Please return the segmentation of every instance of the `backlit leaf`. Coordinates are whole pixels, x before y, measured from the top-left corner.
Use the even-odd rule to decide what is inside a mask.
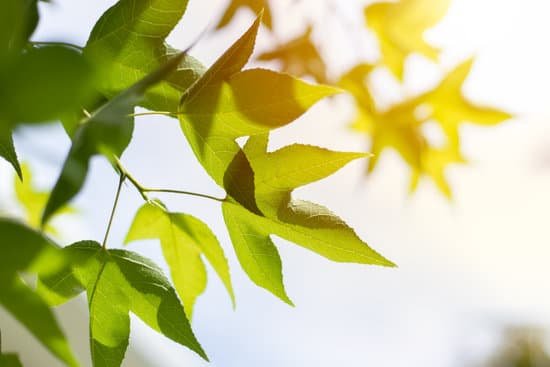
[[[130,328],[130,320],[129,313],[132,312],[150,327],[176,342],[191,349],[205,359],[205,354],[193,333],[183,308],[174,290],[159,268],[149,260],[129,251],[119,250],[104,250],[97,242],[85,241],[67,247],[63,250],[72,259],[73,267],[71,284],[76,279],[86,291],[88,299],[90,318],[91,355],[94,367],[117,367],[121,365],[129,342]],[[60,274],[41,278],[42,287],[55,286]],[[59,301],[68,298],[67,288],[61,286],[62,293],[58,297]],[[74,288],[71,297],[77,294],[78,289]],[[55,293],[56,287],[51,287],[50,292]]]
[[[216,237],[205,223],[190,215],[181,213],[172,213],[165,210],[161,204],[157,203],[148,203],[141,207],[137,213],[125,241],[127,243],[133,241],[147,239],[159,239],[161,244],[164,256],[169,266],[176,290],[185,307],[187,315],[191,318],[193,307],[197,297],[205,290],[207,282],[205,266],[201,257],[205,258],[212,266],[224,284],[234,302],[234,298],[228,266],[223,250]]]
[[[300,145],[294,145],[273,153],[266,153],[268,131],[292,122],[322,98],[340,92],[335,88],[308,84],[286,75],[260,69],[240,71],[252,52],[259,19],[183,96],[179,114],[181,126],[197,158],[216,183],[225,189],[228,196],[223,205],[224,218],[241,265],[254,283],[267,289],[287,303],[291,304],[283,286],[281,258],[269,235],[274,234],[299,244],[335,261],[367,263],[392,266],[393,264],[378,254],[359,239],[353,230],[326,209],[314,204],[291,200],[291,192],[294,188],[326,177],[351,160],[364,156],[364,154],[331,152],[324,149]],[[234,139],[252,135],[243,152]]]
[[[121,0],[105,12],[96,24],[85,47],[84,54],[103,71],[100,89],[109,98],[121,92],[167,62],[170,57],[180,52],[165,44],[165,39],[183,16],[187,7],[188,0]],[[184,55],[174,73],[157,85],[148,90],[140,104],[154,110],[176,112],[181,93],[203,73],[203,66],[190,55]]]

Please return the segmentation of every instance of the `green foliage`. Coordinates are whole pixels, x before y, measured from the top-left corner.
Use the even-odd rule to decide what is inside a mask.
[[[69,366],[74,366],[78,365],[60,328],[51,310],[45,300],[36,293],[21,277],[21,273],[35,274],[39,273],[47,275],[63,269],[67,265],[67,260],[56,246],[43,235],[23,225],[8,219],[0,219],[0,280],[0,304],[17,319],[53,354]]]
[[[67,278],[66,271],[41,278],[42,284],[46,291],[56,294],[54,298],[61,299],[76,295],[75,279],[86,290],[90,312],[90,331],[92,359],[95,366],[120,366],[128,345],[130,330],[130,310],[149,326],[176,342],[189,348],[207,360],[205,354],[195,337],[174,290],[159,268],[153,263],[137,254],[121,250],[106,250],[97,243],[90,241],[83,241],[67,247],[63,250],[73,262],[72,271]],[[59,279],[71,279],[60,283]]]
[[[3,367],[22,367],[22,365],[17,355],[15,354],[0,354],[0,366]]]
[[[85,55],[97,65],[101,72],[100,89],[105,96],[111,98],[146,76],[149,73],[165,64],[171,56],[178,52],[165,43],[166,37],[177,24],[185,12],[188,0],[123,0],[118,2],[103,14],[94,27],[84,50]],[[202,64],[187,54],[181,57],[179,64],[174,67],[174,72],[163,76],[164,81],[159,81],[158,85],[150,87],[140,104],[151,109],[161,111],[176,111],[182,93],[194,82],[203,71]]]
[[[15,149],[11,131],[8,129],[2,129],[0,132],[0,156],[10,163],[20,179],[22,179],[22,175],[21,166]]]
[[[143,97],[146,91],[176,69],[185,54],[181,53],[171,59],[165,64],[110,100],[89,116],[75,134],[72,145],[64,164],[60,175],[53,189],[42,216],[42,224],[46,223],[51,216],[79,192],[84,183],[88,170],[90,158],[98,154],[105,154],[110,160],[114,156],[121,156],[131,140],[134,126],[132,114],[136,105]]]
[[[389,266],[395,265],[366,244],[342,219],[323,206],[294,198],[294,190],[330,176],[350,162],[370,156],[360,152],[340,152],[297,143],[269,152],[269,133],[294,122],[322,99],[347,91],[356,100],[357,114],[353,127],[371,136],[374,158],[369,163],[369,172],[377,165],[379,155],[389,147],[397,150],[413,170],[413,187],[421,174],[429,174],[446,194],[451,195],[443,173],[449,163],[462,161],[458,129],[464,120],[490,126],[510,117],[499,110],[477,106],[462,96],[461,89],[471,67],[470,59],[446,75],[435,88],[382,111],[378,109],[366,79],[377,66],[386,66],[401,79],[407,56],[416,51],[436,61],[439,50],[423,41],[423,32],[442,18],[448,5],[447,0],[432,8],[429,0],[403,0],[398,3],[373,4],[366,9],[366,21],[380,40],[381,60],[376,66],[361,62],[336,81],[329,81],[327,66],[311,36],[314,29],[309,25],[303,34],[258,56],[261,61],[279,61],[284,73],[257,68],[243,70],[253,54],[257,33],[262,23],[273,32],[273,19],[266,0],[232,0],[217,28],[226,26],[240,8],[248,8],[259,15],[249,29],[208,69],[187,53],[167,46],[166,39],[185,13],[188,0],[118,0],[96,23],[84,48],[72,45],[29,40],[39,20],[36,0],[5,0],[0,9],[0,155],[12,165],[19,178],[14,180],[15,193],[24,211],[26,225],[0,218],[0,304],[24,325],[49,351],[70,367],[78,365],[51,309],[85,292],[88,299],[91,354],[94,367],[120,367],[129,342],[130,312],[170,339],[207,358],[189,325],[194,305],[207,286],[205,259],[217,273],[235,304],[228,262],[221,244],[206,223],[186,213],[172,213],[161,202],[149,199],[150,192],[167,192],[199,196],[220,201],[223,217],[241,267],[253,282],[291,305],[283,280],[282,261],[272,236],[280,237],[336,262]],[[227,194],[222,198],[175,189],[147,189],[124,168],[120,158],[131,142],[137,105],[151,111],[144,114],[161,114],[176,118],[195,156],[207,173]],[[83,241],[61,249],[43,233],[55,233],[49,222],[54,214],[69,212],[68,203],[81,191],[93,156],[104,156],[120,174],[119,186],[103,244]],[[51,193],[35,190],[27,165],[19,165],[11,134],[22,124],[35,124],[61,120],[73,143]],[[144,200],[128,232],[126,243],[148,239],[159,240],[174,288],[154,263],[130,251],[107,249],[108,236],[124,182],[132,184]],[[438,121],[448,141],[444,147],[431,147],[422,133],[422,125],[429,120]],[[285,72],[314,79],[333,86],[310,84]],[[39,276],[37,288],[30,287],[22,275]],[[418,118],[417,110],[426,106],[430,112]],[[245,138],[244,146],[236,141]]]
[[[161,244],[164,256],[169,266],[176,290],[185,307],[188,316],[191,317],[196,298],[205,290],[207,282],[206,269],[200,256],[204,256],[212,266],[226,287],[233,302],[234,296],[227,262],[223,250],[216,237],[205,223],[190,215],[182,213],[169,213],[160,202],[152,202],[144,205],[138,211],[126,238],[126,243],[133,241],[147,239],[159,239]]]

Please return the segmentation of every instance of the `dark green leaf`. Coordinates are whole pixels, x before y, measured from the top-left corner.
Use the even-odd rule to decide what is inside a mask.
[[[14,145],[13,141],[12,134],[9,130],[4,130],[2,126],[0,126],[0,156],[10,163],[18,175],[19,179],[23,179],[22,173],[20,165]]]
[[[131,252],[120,250],[105,250],[96,242],[86,241],[74,244],[64,249],[72,259],[73,267],[71,283],[73,287],[71,291],[67,292],[68,286],[58,287],[55,279],[63,279],[68,274],[58,274],[42,279],[42,287],[56,285],[48,290],[52,295],[61,289],[61,294],[51,299],[63,300],[78,293],[79,287],[74,287],[76,279],[87,292],[90,314],[91,353],[94,367],[117,367],[121,365],[129,341],[130,327],[129,311],[133,313],[151,327],[174,341],[191,349],[206,359],[205,354],[193,333],[183,308],[174,290],[159,268],[149,260]]]
[[[92,68],[80,53],[67,47],[59,46],[46,46],[44,47],[34,48],[22,54],[13,65],[0,71],[0,79],[2,86],[0,90],[0,113],[3,119],[9,123],[50,121],[58,119],[65,114],[79,109],[91,98],[94,76]]]
[[[5,308],[27,328],[51,353],[70,366],[78,365],[60,328],[53,314],[45,301],[23,282],[18,273],[23,272],[40,273],[46,276],[55,272],[60,271],[66,266],[66,259],[57,247],[42,235],[19,223],[6,219],[0,219],[0,281],[0,304]]]

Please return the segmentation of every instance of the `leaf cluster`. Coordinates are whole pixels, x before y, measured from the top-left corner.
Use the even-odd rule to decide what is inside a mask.
[[[283,283],[282,262],[272,236],[284,238],[333,261],[388,266],[395,265],[367,245],[343,220],[323,206],[294,198],[293,190],[327,177],[351,161],[367,157],[365,153],[335,151],[302,144],[291,144],[273,152],[268,149],[270,131],[290,124],[323,98],[340,93],[336,87],[308,83],[288,74],[260,68],[244,69],[253,52],[259,25],[271,26],[270,12],[261,13],[251,27],[208,68],[184,51],[176,50],[164,41],[186,12],[187,0],[120,0],[103,14],[92,30],[85,47],[49,42],[34,43],[30,38],[38,20],[37,1],[8,0],[0,8],[6,19],[18,25],[3,29],[2,50],[1,84],[17,89],[17,93],[0,92],[10,104],[0,107],[0,154],[11,163],[17,174],[15,191],[24,211],[26,225],[8,218],[0,218],[0,304],[19,320],[49,351],[68,366],[79,366],[51,309],[85,292],[88,301],[90,347],[93,366],[121,366],[129,341],[131,312],[153,329],[206,359],[207,355],[195,337],[190,324],[196,298],[206,290],[206,263],[211,264],[235,304],[235,297],[228,263],[222,246],[206,223],[188,213],[171,211],[168,206],[150,196],[157,191],[194,195],[218,201],[239,263],[252,282],[292,305]],[[184,137],[203,168],[226,193],[224,198],[174,189],[156,189],[145,187],[122,164],[124,150],[131,145],[137,106],[178,119]],[[51,221],[55,214],[70,213],[69,203],[81,191],[90,169],[90,160],[95,156],[107,159],[119,176],[117,194],[103,243],[84,240],[63,248],[49,237],[56,233]],[[42,124],[60,120],[72,142],[51,193],[34,189],[28,167],[19,163],[12,139],[13,132],[22,124]],[[148,239],[157,240],[170,270],[170,281],[155,263],[134,252],[106,247],[123,182],[130,182],[144,201],[129,230],[125,243]],[[256,11],[264,2],[241,2]],[[36,288],[27,279],[38,276]],[[246,138],[244,146],[236,140]]]
[[[384,83],[402,82],[405,78],[406,64],[411,54],[419,55],[434,63],[438,63],[441,50],[425,40],[424,33],[439,23],[450,7],[451,0],[402,0],[398,1],[377,1],[364,7],[364,29],[357,28],[334,4],[322,2],[316,5],[326,8],[327,17],[334,18],[346,28],[348,40],[343,40],[343,44],[358,48],[361,40],[353,35],[367,30],[377,39],[379,58],[375,63],[355,59],[356,64],[340,75],[334,76],[329,74],[330,55],[323,55],[318,48],[324,45],[319,35],[331,34],[330,22],[317,23],[313,21],[296,37],[276,45],[258,56],[257,61],[275,61],[279,63],[280,69],[294,75],[313,78],[317,82],[335,85],[346,90],[353,98],[356,114],[351,124],[353,130],[368,137],[371,151],[375,156],[368,164],[367,173],[371,173],[376,167],[383,152],[389,149],[395,150],[411,169],[411,191],[415,191],[421,176],[425,175],[431,178],[443,194],[449,198],[453,195],[445,174],[448,165],[467,162],[461,151],[460,138],[460,125],[466,122],[486,126],[491,126],[510,119],[511,115],[498,109],[480,105],[471,101],[463,95],[463,84],[467,79],[473,63],[473,58],[467,59],[443,75],[439,83],[419,95],[408,97],[386,108],[377,103],[372,74],[382,69],[388,70],[393,78],[385,78]],[[234,0],[224,15],[223,22],[240,7],[244,7],[246,2]],[[437,130],[441,132],[442,142],[434,141],[427,132],[431,124],[437,126]],[[298,11],[296,6],[286,12]]]

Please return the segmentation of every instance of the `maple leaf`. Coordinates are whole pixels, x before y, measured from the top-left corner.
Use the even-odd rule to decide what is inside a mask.
[[[259,55],[257,59],[261,61],[269,61],[276,60],[281,63],[281,70],[297,77],[312,76],[317,83],[327,83],[327,72],[325,63],[312,40],[311,36],[312,28],[308,27],[303,34],[289,41]]]
[[[100,91],[110,99],[164,64],[179,52],[166,44],[165,39],[180,20],[186,11],[188,0],[121,0],[105,12],[94,26],[83,52],[102,72],[101,77]],[[201,64],[191,56],[186,54],[172,73],[157,85],[150,88],[140,102],[143,107],[158,111],[176,111],[181,93],[199,77],[204,70]]]
[[[132,252],[121,250],[105,250],[98,243],[91,241],[81,241],[63,249],[64,254],[71,259],[71,267],[40,278],[39,291],[53,304],[61,304],[74,297],[83,291],[87,292],[90,318],[91,355],[94,367],[117,367],[121,365],[129,342],[130,330],[130,311],[137,316],[150,327],[176,342],[189,348],[205,359],[206,355],[194,335],[183,308],[174,290],[159,268],[149,260]]]
[[[412,53],[419,53],[433,60],[437,60],[439,51],[438,49],[428,44],[424,39],[424,32],[438,23],[448,10],[451,0],[403,0],[396,2],[389,2],[375,3],[367,6],[364,12],[367,25],[375,34],[378,38],[381,55],[381,63],[389,68],[392,73],[401,81],[403,78],[404,64],[407,57]]]
[[[308,84],[284,74],[258,69],[241,71],[253,51],[255,37],[260,23],[259,17],[249,30],[227,51],[215,63],[183,96],[179,114],[181,126],[197,158],[216,183],[225,189],[227,196],[222,206],[225,221],[241,265],[252,281],[291,305],[282,281],[282,265],[277,249],[269,236],[274,234],[296,243],[335,261],[385,265],[393,265],[358,238],[354,231],[339,218],[319,205],[302,201],[290,201],[291,190],[330,175],[350,161],[367,156],[363,153],[332,152],[322,148],[300,145],[292,145],[270,154],[261,148],[267,145],[267,133],[273,129],[286,125],[300,116],[311,106],[322,98],[339,92],[336,88]],[[236,142],[236,138],[250,136],[244,151]]]
[[[205,290],[207,283],[205,266],[201,258],[202,255],[207,259],[223,282],[233,302],[234,296],[226,257],[216,237],[205,223],[188,214],[168,212],[162,203],[157,201],[144,204],[138,211],[128,232],[125,243],[146,239],[159,239],[161,244],[164,256],[169,266],[176,290],[185,307],[187,315],[191,318],[193,311],[193,307],[197,297]]]

